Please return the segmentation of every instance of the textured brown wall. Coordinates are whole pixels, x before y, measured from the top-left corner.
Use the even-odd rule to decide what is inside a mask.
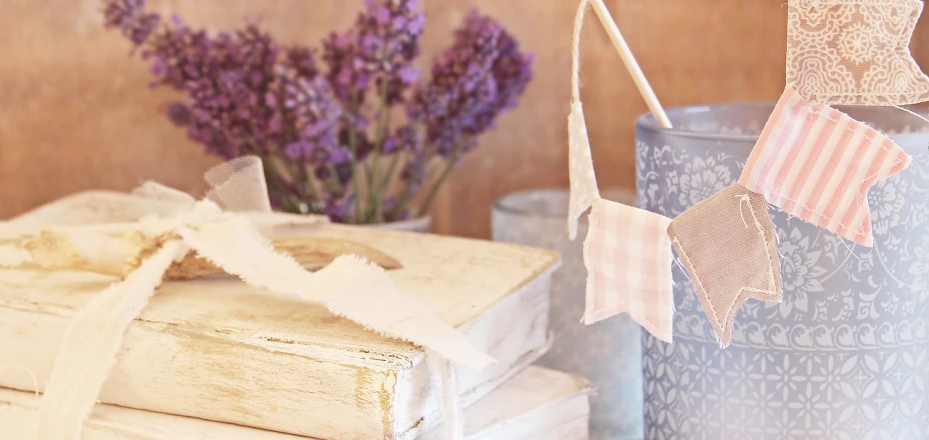
[[[127,56],[128,46],[120,37],[101,30],[98,0],[0,0],[0,219],[66,194],[90,188],[128,189],[148,178],[190,191],[202,191],[201,172],[216,161],[204,155],[155,110],[168,93],[146,89],[148,77],[142,62]],[[424,60],[450,43],[449,31],[473,5],[501,19],[537,57],[537,73],[520,108],[503,119],[497,131],[484,137],[480,149],[465,160],[444,190],[434,212],[438,232],[480,237],[489,237],[489,208],[495,199],[508,192],[532,187],[567,186],[565,121],[568,109],[571,26],[577,2],[573,0],[424,0],[428,13]],[[785,21],[784,0],[607,0],[607,4],[665,106],[743,100],[774,100],[783,88]],[[600,186],[634,186],[634,117],[647,110],[595,17],[590,12],[583,38],[583,93]],[[237,26],[245,15],[259,16],[275,35],[286,40],[318,42],[329,30],[348,26],[361,2],[357,0],[162,0],[152,3],[156,10],[179,13],[192,23],[215,27]],[[923,21],[913,46],[918,59],[929,54],[929,28]]]

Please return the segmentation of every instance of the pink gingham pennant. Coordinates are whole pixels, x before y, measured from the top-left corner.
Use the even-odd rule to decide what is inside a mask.
[[[789,86],[777,104],[746,164],[739,182],[749,190],[762,194],[768,202],[795,216],[833,232],[856,243],[869,247],[873,245],[869,207],[867,201],[867,191],[876,182],[900,172],[909,165],[911,158],[889,138],[870,127],[828,106],[810,103]]]
[[[623,312],[627,313],[646,330],[659,339],[666,342],[672,342],[673,290],[671,270],[672,260],[671,245],[667,231],[672,219],[657,214],[603,199],[594,200],[589,218],[589,228],[584,244],[584,261],[588,272],[584,324],[591,324]]]
[[[917,21],[923,9],[923,0],[788,0],[787,83],[812,102],[833,105],[905,105],[929,100],[929,78],[921,70],[910,53],[909,46]]]

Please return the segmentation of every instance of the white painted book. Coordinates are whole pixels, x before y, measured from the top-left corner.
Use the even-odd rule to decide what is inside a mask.
[[[589,395],[590,387],[586,381],[571,375],[538,367],[529,367],[471,406],[465,413],[465,432],[467,440],[584,440],[588,438]],[[149,440],[207,440],[299,440],[308,438],[235,425],[99,404],[92,415],[86,422],[82,440],[144,439]],[[7,440],[29,440],[28,434],[35,419],[34,407],[36,402],[34,394],[0,388],[0,435]],[[417,439],[422,440],[442,440],[443,430],[433,429]]]
[[[99,396],[100,402],[124,407],[230,423],[320,439],[414,439],[440,423],[435,391],[431,386],[422,348],[380,337],[317,306],[257,289],[228,277],[164,283],[146,309],[130,328],[116,363]],[[557,255],[548,251],[492,242],[328,224],[301,225],[288,234],[347,239],[367,245],[397,258],[404,268],[388,272],[400,287],[434,310],[442,319],[460,329],[474,345],[499,361],[479,372],[458,371],[462,405],[471,405],[540,357],[549,347],[548,323],[550,276],[559,261]],[[49,376],[60,341],[72,314],[115,279],[103,275],[72,271],[0,270],[0,365],[25,366],[38,377],[40,392]],[[0,387],[33,392],[33,382],[16,370],[0,368]],[[118,193],[93,193],[100,200],[116,199]],[[39,210],[44,214],[57,212],[55,205]]]

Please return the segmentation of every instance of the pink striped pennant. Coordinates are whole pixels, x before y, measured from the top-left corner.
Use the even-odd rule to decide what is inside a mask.
[[[909,165],[911,158],[889,138],[870,127],[826,105],[812,104],[788,86],[775,108],[747,162],[739,181],[744,186],[751,191],[762,194],[768,202],[797,217],[826,229],[864,246],[873,246],[870,215],[867,199],[867,191],[875,182],[897,174]]]
[[[591,324],[624,312],[657,338],[666,342],[672,342],[673,290],[671,270],[672,260],[671,243],[667,232],[672,219],[650,212],[599,198],[593,202],[589,220],[588,234],[584,242],[584,261],[588,272],[584,324]]]

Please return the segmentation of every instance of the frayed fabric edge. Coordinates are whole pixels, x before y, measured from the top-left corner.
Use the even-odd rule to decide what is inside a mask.
[[[43,440],[70,440],[80,437],[86,419],[91,413],[101,389],[117,359],[117,355],[124,341],[126,331],[133,320],[139,316],[162,281],[163,274],[178,255],[188,252],[186,246],[180,240],[173,240],[166,243],[125,280],[110,286],[78,311],[68,326],[58,351],[52,372],[39,406],[39,419],[36,438]]]
[[[473,346],[462,333],[442,320],[415,298],[401,291],[383,269],[355,255],[342,255],[318,272],[308,273],[291,257],[277,252],[266,238],[262,236],[247,222],[240,219],[233,219],[203,230],[183,229],[180,234],[200,256],[252,286],[267,288],[276,292],[293,294],[307,301],[321,304],[334,314],[352,321],[377,334],[433,349],[447,359],[471,369],[479,370],[496,361]],[[233,245],[243,246],[239,252],[223,252],[225,243],[217,246],[205,237],[217,233],[240,238]],[[377,322],[392,314],[385,310],[408,315],[393,323]],[[249,262],[236,261],[224,256],[215,258],[219,255],[250,255]],[[259,254],[265,254],[259,258],[254,257]]]

